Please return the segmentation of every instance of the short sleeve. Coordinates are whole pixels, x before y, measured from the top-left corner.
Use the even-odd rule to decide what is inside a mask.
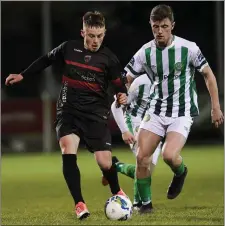
[[[190,61],[193,66],[200,72],[202,72],[202,70],[206,65],[207,67],[208,63],[198,46],[194,43],[193,47],[191,49],[191,56]]]
[[[125,68],[125,72],[126,71],[134,78],[138,77],[139,76],[144,73],[145,73],[144,66],[144,54],[143,47],[140,49],[139,49],[129,62],[126,66]]]

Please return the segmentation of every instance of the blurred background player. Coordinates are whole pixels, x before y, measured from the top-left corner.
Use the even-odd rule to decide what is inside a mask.
[[[84,41],[67,41],[35,61],[25,70],[19,74],[10,74],[6,79],[5,85],[10,85],[22,81],[24,77],[31,76],[40,72],[52,64],[62,64],[63,70],[62,85],[57,104],[56,130],[59,143],[62,153],[63,174],[67,184],[75,203],[75,210],[78,218],[83,219],[89,216],[89,212],[86,205],[81,192],[80,172],[77,163],[77,151],[81,136],[83,138],[89,151],[93,152],[97,162],[103,174],[108,180],[112,194],[124,194],[119,185],[116,169],[112,168],[111,145],[111,135],[107,124],[110,110],[110,105],[107,93],[108,84],[110,83],[114,86],[120,105],[126,102],[126,88],[121,79],[122,68],[116,56],[106,47],[102,43],[105,36],[105,19],[101,12],[87,12],[83,17],[83,29],[80,31]]]
[[[217,129],[223,122],[223,116],[220,107],[217,84],[215,77],[211,69],[196,43],[181,38],[172,34],[172,31],[175,25],[173,12],[170,6],[164,5],[157,5],[152,10],[150,16],[150,23],[153,33],[154,39],[141,47],[126,67],[128,83],[130,84],[138,76],[146,72],[154,82],[155,90],[155,96],[152,98],[148,112],[141,124],[138,139],[137,167],[136,168],[137,186],[141,199],[146,203],[140,207],[140,213],[148,213],[152,210],[150,186],[151,184],[151,175],[149,167],[150,156],[151,156],[163,137],[166,137],[162,150],[163,159],[173,171],[174,176],[167,192],[167,199],[175,199],[181,192],[187,172],[187,166],[185,166],[180,153],[185,143],[191,128],[193,121],[193,117],[199,115],[196,90],[195,86],[194,75],[196,69],[203,75],[211,98],[211,109],[212,121]]]
[[[137,78],[136,78],[129,88],[128,91],[128,98],[126,107],[122,106],[118,108],[116,105],[116,99],[111,106],[111,109],[115,120],[122,134],[122,137],[125,143],[129,144],[130,148],[136,157],[137,151],[137,144],[136,139],[139,128],[142,120],[149,106],[149,101],[154,94],[154,88],[147,74],[144,74]],[[117,171],[131,178],[135,179],[134,184],[134,196],[133,207],[137,209],[141,207],[142,201],[139,195],[137,187],[137,181],[135,178],[135,164],[129,164],[120,162],[116,156],[112,157],[113,164],[116,164]],[[161,151],[162,142],[161,141],[151,158],[150,162],[151,174],[156,164]],[[103,177],[103,184],[107,186],[107,180],[106,182]]]

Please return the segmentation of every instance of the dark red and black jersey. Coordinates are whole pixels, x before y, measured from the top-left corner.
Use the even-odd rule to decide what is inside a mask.
[[[20,74],[25,75],[39,72],[50,65],[57,62],[63,66],[62,85],[59,97],[57,103],[57,114],[64,112],[68,112],[74,114],[80,114],[86,117],[96,120],[106,120],[108,117],[110,109],[109,96],[108,98],[107,89],[111,83],[114,88],[116,93],[121,92],[126,92],[126,88],[121,78],[123,69],[118,59],[108,48],[103,45],[101,47],[97,52],[92,52],[84,48],[83,42],[79,41],[68,41],[61,44],[61,45],[54,49],[46,55],[38,59]]]

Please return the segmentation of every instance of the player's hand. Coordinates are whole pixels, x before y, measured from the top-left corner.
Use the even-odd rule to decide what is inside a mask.
[[[9,86],[7,85],[13,85],[11,84],[17,83],[23,80],[23,76],[20,74],[11,74],[6,78],[5,83],[5,85]]]
[[[214,123],[216,128],[218,128],[222,123],[223,125],[224,117],[222,111],[221,112],[220,108],[216,108],[211,110],[212,123]]]
[[[127,132],[122,133],[122,138],[126,144],[131,144],[135,143],[136,139],[135,141],[135,138],[131,132],[127,131]]]
[[[124,93],[118,93],[117,96],[117,103],[120,105],[125,105],[127,102],[127,95]]]

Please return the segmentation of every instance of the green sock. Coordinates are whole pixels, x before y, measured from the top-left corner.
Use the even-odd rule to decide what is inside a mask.
[[[147,202],[151,201],[151,176],[146,178],[140,179],[136,179],[136,180],[138,191],[140,195],[142,202]]]
[[[133,179],[134,179],[135,171],[135,165],[122,163],[117,163],[116,166],[117,172],[119,172]]]
[[[137,185],[137,181],[135,178],[134,183],[134,203],[139,203],[141,200],[138,189]]]
[[[180,166],[176,167],[171,166],[172,171],[173,171],[176,176],[181,176],[179,175],[183,174],[184,170],[184,164],[182,159],[182,162]]]

